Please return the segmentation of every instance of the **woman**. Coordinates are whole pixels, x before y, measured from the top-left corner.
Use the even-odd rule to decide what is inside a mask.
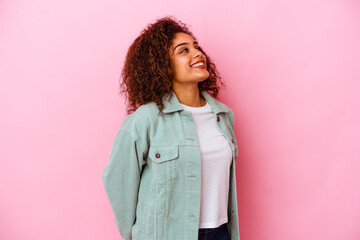
[[[146,240],[218,240],[239,240],[236,192],[235,165],[238,150],[234,133],[234,116],[232,110],[216,100],[221,82],[214,65],[207,54],[200,47],[194,36],[184,24],[170,17],[166,17],[158,20],[147,27],[129,48],[122,73],[122,91],[127,95],[129,115],[124,121],[115,139],[109,162],[103,173],[103,179],[106,191],[115,216],[115,221],[122,237],[127,240],[133,239]]]

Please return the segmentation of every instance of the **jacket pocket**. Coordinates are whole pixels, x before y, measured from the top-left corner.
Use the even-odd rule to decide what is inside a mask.
[[[153,176],[159,184],[165,184],[169,181],[174,180],[177,176],[177,161],[176,161],[179,157],[179,152],[178,145],[174,143],[167,143],[159,145],[157,144],[150,145],[148,156],[152,162]]]

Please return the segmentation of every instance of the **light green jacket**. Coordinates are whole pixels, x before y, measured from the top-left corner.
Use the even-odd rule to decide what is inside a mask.
[[[174,93],[169,98],[163,101],[165,107],[162,115],[158,115],[159,110],[154,102],[140,106],[135,112],[126,117],[116,136],[109,162],[104,171],[102,176],[106,192],[115,216],[115,222],[122,237],[126,240],[198,240],[201,188],[201,156],[194,121],[190,112],[184,110]],[[230,171],[228,205],[228,227],[231,240],[239,240],[238,218],[235,169],[235,164],[238,153],[237,144],[234,132],[234,115],[231,109],[214,99],[206,92],[202,90],[201,95],[205,98],[217,116],[217,126],[229,143],[232,149],[233,157]]]

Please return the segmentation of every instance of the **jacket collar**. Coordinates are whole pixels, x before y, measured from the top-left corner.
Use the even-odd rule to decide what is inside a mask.
[[[183,110],[183,108],[180,103],[175,93],[171,90],[171,93],[163,97],[164,110],[163,108],[162,112],[165,113],[170,113],[178,111]],[[200,93],[211,107],[215,114],[217,114],[223,112],[228,113],[229,111],[227,107],[226,106],[215,99],[209,94],[205,91],[201,91]]]

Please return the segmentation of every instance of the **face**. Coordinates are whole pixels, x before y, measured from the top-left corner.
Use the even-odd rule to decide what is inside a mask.
[[[207,67],[206,58],[204,54],[200,50],[199,44],[195,41],[193,37],[185,33],[176,33],[174,38],[173,43],[169,50],[170,57],[173,74],[173,84],[175,80],[176,84],[197,84],[197,83],[207,79],[209,77],[209,73],[206,68]]]

